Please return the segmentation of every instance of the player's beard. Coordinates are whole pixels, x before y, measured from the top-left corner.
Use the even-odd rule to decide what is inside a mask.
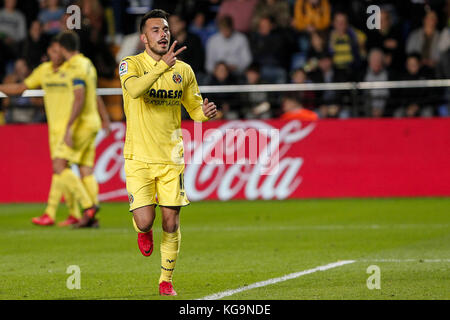
[[[165,55],[168,51],[169,49],[169,45],[167,45],[167,48],[165,49],[159,48],[159,46],[158,42],[156,42],[153,44],[151,44],[150,40],[145,34],[145,36],[147,39],[148,46],[150,51],[151,51],[155,54],[161,56]],[[168,40],[168,44],[170,43],[170,40]]]

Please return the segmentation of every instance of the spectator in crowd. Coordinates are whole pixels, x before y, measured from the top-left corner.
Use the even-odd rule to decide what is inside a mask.
[[[116,62],[114,57],[105,40],[104,18],[103,9],[98,0],[93,0],[91,1],[85,0],[81,2],[82,19],[81,28],[74,31],[80,36],[80,52],[90,59],[96,67],[99,77],[109,78],[113,78],[116,70]],[[69,14],[64,14],[61,20],[61,25],[64,31],[68,29],[66,21],[69,17]]]
[[[331,10],[330,5],[328,0],[295,0],[294,15],[292,22],[292,25],[296,30],[301,32],[308,31],[308,32],[325,30],[330,26],[330,20]]]
[[[49,41],[48,37],[44,35],[43,30],[41,23],[37,19],[31,23],[29,30],[29,34],[23,45],[23,54],[22,54],[30,68],[33,69],[43,62],[46,58],[46,52]]]
[[[308,76],[315,83],[333,83],[346,81],[346,75],[341,70],[337,69],[333,66],[332,56],[328,53],[324,53],[318,57],[318,68]],[[338,117],[342,107],[343,93],[332,90],[317,91],[316,103],[318,106],[318,112],[321,118],[333,118]]]
[[[280,28],[288,28],[290,25],[291,16],[290,12],[289,3],[283,0],[259,0],[255,8],[252,19],[252,30],[255,31],[258,29],[260,18],[266,17],[270,15],[274,18],[276,26]]]
[[[447,26],[443,28],[441,32],[438,44],[440,59],[439,58],[440,63],[440,67],[438,69],[438,74],[439,78],[450,78],[450,18],[449,16]],[[450,11],[450,0],[448,2],[449,10]]]
[[[3,106],[6,111],[6,121],[10,123],[23,123],[40,122],[45,119],[45,115],[42,98],[36,98],[22,97],[10,97],[2,99]],[[13,72],[5,77],[3,84],[18,83],[22,83],[31,72],[31,71],[26,62],[25,59],[17,59],[15,63]]]
[[[65,12],[63,8],[59,6],[59,0],[45,0],[40,2],[42,6],[40,11],[38,15],[38,20],[42,23],[45,34],[54,35],[60,32],[62,28],[61,27],[61,19]]]
[[[218,30],[214,21],[215,20],[207,21],[205,13],[200,11],[196,13],[189,27],[189,32],[193,33],[199,37],[202,43],[205,48],[209,38],[216,33]]]
[[[330,34],[329,41],[329,49],[333,56],[333,62],[338,69],[347,70],[349,73],[351,69],[358,69],[361,63],[361,52],[360,48],[364,40],[364,35],[358,35],[359,31],[350,26],[348,22],[348,18],[346,14],[342,12],[338,12],[334,15],[333,24],[333,29]]]
[[[282,98],[281,110],[282,108],[282,113],[280,118],[283,120],[293,120],[310,121],[314,121],[318,120],[318,115],[313,111],[304,108],[302,104],[294,97],[289,95],[287,95]]]
[[[0,66],[0,77],[3,78],[7,68],[12,68],[14,60],[17,57],[20,50],[20,42],[26,38],[27,33],[25,16],[20,11],[16,10],[16,0],[4,0],[4,8],[0,12],[0,61],[2,62]]]
[[[312,72],[316,70],[318,66],[318,62],[321,56],[329,53],[327,46],[327,42],[324,38],[324,33],[312,32],[310,35],[310,46],[307,53],[305,66],[304,67],[307,72]]]
[[[81,0],[81,8],[83,16],[83,23],[89,27],[90,31],[91,42],[99,41],[100,39],[105,37],[107,33],[106,30],[105,16],[104,9],[101,4],[99,0]],[[103,39],[100,41],[104,41]]]
[[[271,110],[271,105],[269,99],[269,94],[266,92],[250,92],[246,93],[241,93],[241,100],[243,103],[242,113],[244,118],[249,119],[266,119],[272,116]],[[243,84],[248,85],[256,85],[265,83],[261,80],[260,67],[256,63],[252,63],[245,71],[245,79]]]
[[[237,119],[239,116],[239,112],[234,104],[235,100],[232,93],[213,93],[209,95],[210,100],[215,102],[218,107],[218,114],[217,119],[223,118],[228,120]],[[236,84],[235,78],[229,69],[228,65],[223,61],[219,61],[215,64],[213,73],[207,77],[206,85],[231,85]]]
[[[316,97],[314,91],[301,91],[296,91],[285,93],[283,97],[289,97],[296,100],[301,104],[303,108],[310,110],[315,110],[315,101]],[[301,68],[294,70],[291,74],[291,83],[296,84],[305,84],[311,82],[305,70]]]
[[[136,19],[136,27],[134,32],[123,37],[122,42],[120,48],[116,54],[115,60],[118,64],[125,57],[138,54],[144,51],[145,47],[143,43],[140,39],[140,30],[139,32],[140,19]]]
[[[205,26],[211,23],[215,23],[217,16],[218,12],[219,12],[222,0],[200,0],[198,1],[192,1],[191,5],[187,5],[188,9],[185,10],[187,20],[194,20],[197,13],[201,13],[204,17]]]
[[[378,81],[394,79],[415,80],[438,78],[450,79],[450,0],[437,0],[425,1],[408,0],[397,2],[390,0],[381,0],[381,29],[366,29],[367,16],[366,9],[374,0],[210,0],[188,1],[142,0],[132,1],[135,9],[143,5],[162,6],[174,14],[170,18],[171,32],[179,47],[185,45],[189,48],[177,57],[189,63],[199,77],[199,84],[235,84],[237,78],[243,79],[240,83],[250,84],[291,82],[296,83],[325,83],[347,81]],[[124,56],[133,55],[143,50],[139,32],[133,33],[133,22],[139,16],[128,12],[131,4],[125,1],[85,0],[40,0],[28,1],[4,0],[0,16],[0,81],[8,74],[7,81],[14,81],[27,69],[33,68],[43,61],[47,44],[51,35],[67,29],[65,7],[74,3],[82,8],[82,28],[76,31],[81,39],[81,52],[93,61],[100,77],[113,78],[117,70],[117,64]],[[412,89],[379,89],[360,91],[366,109],[360,114],[375,117],[390,115],[411,116],[449,115],[450,88],[416,88]],[[320,117],[343,117],[352,101],[347,91],[300,91],[283,95],[288,109],[298,103],[304,110],[315,110]],[[279,116],[279,98],[266,93],[237,94],[218,94],[223,103],[224,118],[233,119],[237,117],[264,118],[270,115]],[[103,6],[113,7],[115,14],[122,12],[116,26],[122,42],[118,52],[106,44],[107,27],[112,24]],[[30,99],[13,98],[8,114],[9,120],[31,118],[40,115],[30,112]],[[237,106],[237,96],[246,104]],[[334,13],[330,29],[330,13]],[[399,108],[391,111],[390,106]],[[366,59],[367,50],[371,55]]]
[[[258,0],[224,0],[221,5],[217,17],[220,18],[225,16],[229,16],[233,19],[234,28],[238,31],[242,33],[247,33],[250,31],[252,18],[254,10]]]
[[[205,55],[203,46],[199,37],[191,33],[186,30],[186,20],[181,15],[177,14],[172,14],[169,18],[169,23],[171,35],[172,39],[177,41],[177,46],[176,50],[180,47],[186,46],[188,49],[179,54],[177,58],[189,64],[198,77],[198,73],[202,72],[205,60]]]
[[[432,90],[429,88],[407,88],[398,90],[401,99],[400,102],[401,107],[394,111],[394,117],[415,117],[421,115],[432,115],[432,108],[429,104],[433,102]],[[422,59],[419,53],[413,53],[408,55],[406,61],[406,71],[401,80],[426,80],[431,78],[431,74],[429,68],[421,64]]]
[[[380,29],[368,30],[366,47],[368,51],[374,48],[380,48],[384,50],[386,61],[386,65],[398,70],[403,69],[405,55],[404,54],[404,47],[400,30],[392,25],[392,18],[390,13],[388,10],[382,9],[380,15]]]
[[[363,76],[362,81],[372,82],[377,81],[386,81],[390,80],[390,75],[385,66],[385,59],[383,51],[377,48],[373,48],[369,53],[368,60],[368,66],[367,70]],[[365,114],[375,118],[383,117],[390,94],[389,89],[371,89],[364,91],[364,98]]]
[[[272,16],[264,16],[259,21],[257,31],[250,34],[250,49],[251,47],[254,62],[261,66],[261,76],[264,81],[270,83],[286,83],[286,76],[285,63],[288,59],[287,45],[283,33],[276,29],[275,21]]]
[[[4,0],[4,8],[0,12],[0,36],[7,45],[12,45],[17,44],[21,41],[25,39],[27,34],[26,20],[24,14],[17,10],[16,9],[17,0]]]
[[[446,20],[447,24],[443,29],[441,33],[439,41],[440,59],[440,64],[439,62],[437,77],[444,79],[450,79],[450,0],[447,0],[447,4],[446,8],[447,18]],[[445,99],[443,103],[439,106],[438,110],[438,114],[442,116],[450,116],[450,87],[446,87],[444,91],[444,95]]]
[[[228,16],[223,16],[218,21],[219,32],[211,37],[208,41],[206,48],[206,61],[205,68],[208,73],[212,73],[214,70],[217,63],[221,61],[225,62],[228,66],[231,72],[242,74],[252,61],[251,51],[246,36],[239,32],[234,30],[232,17]]]
[[[414,30],[409,36],[407,40],[406,46],[406,50],[407,54],[420,53],[422,60],[422,64],[431,68],[434,68],[439,61],[440,57],[439,46],[439,32],[437,29],[438,18],[436,12],[432,11],[428,11],[423,19],[423,23],[421,28]]]

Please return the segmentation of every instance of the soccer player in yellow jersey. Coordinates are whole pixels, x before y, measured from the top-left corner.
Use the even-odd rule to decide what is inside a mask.
[[[61,71],[61,66],[64,62],[64,58],[61,53],[56,39],[53,39],[50,44],[47,50],[47,54],[50,60],[39,65],[23,83],[0,85],[0,91],[10,95],[19,95],[28,89],[35,89],[41,87],[44,91],[44,98],[48,127],[50,153],[54,170],[49,194],[47,207],[43,215],[32,219],[33,223],[39,225],[53,225],[55,221],[56,213],[58,205],[63,194],[69,209],[70,216],[58,225],[63,226],[77,223],[81,217],[79,206],[70,189],[65,188],[60,182],[60,176],[56,171],[55,166],[58,161],[56,158],[56,151],[59,145],[63,140],[67,121],[68,121],[73,101],[73,96],[70,79],[64,71]],[[105,107],[101,98],[99,97],[97,102],[99,111],[102,116],[102,123],[104,128],[108,130],[109,124],[109,119]]]
[[[143,256],[150,256],[153,250],[153,240],[152,227],[155,217],[155,206],[160,205],[162,218],[162,238],[160,246],[161,256],[161,273],[159,281],[159,291],[161,295],[176,295],[171,281],[180,246],[181,238],[179,216],[181,207],[189,204],[184,188],[183,174],[184,170],[183,145],[181,130],[181,103],[194,121],[206,121],[215,117],[217,112],[215,104],[202,99],[193,70],[188,64],[177,60],[176,56],[187,48],[183,47],[175,52],[176,40],[169,48],[170,36],[168,21],[168,14],[162,10],[155,9],[143,16],[140,26],[140,38],[145,46],[145,51],[140,54],[124,58],[119,65],[119,72],[122,86],[127,129],[124,150],[126,181],[126,186],[129,196],[130,210],[133,214],[132,220],[138,235],[138,246]]]
[[[73,225],[77,228],[90,227],[98,223],[95,216],[99,209],[98,202],[98,184],[93,174],[93,168],[95,156],[95,138],[101,127],[101,121],[97,107],[97,97],[96,93],[97,83],[97,72],[91,61],[79,52],[80,41],[78,35],[72,31],[66,31],[59,34],[57,38],[62,55],[66,61],[61,67],[61,71],[65,73],[70,80],[73,101],[70,114],[66,123],[63,141],[59,145],[56,151],[56,158],[55,170],[62,177],[61,182],[72,191],[84,210],[83,216],[79,222]],[[76,176],[68,166],[69,163],[78,163],[83,182]]]

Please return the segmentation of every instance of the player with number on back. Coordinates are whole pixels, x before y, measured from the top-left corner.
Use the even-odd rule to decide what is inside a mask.
[[[153,250],[153,240],[152,227],[155,217],[155,206],[160,205],[162,215],[161,264],[161,273],[159,281],[159,294],[164,295],[176,295],[171,281],[180,246],[181,238],[179,216],[181,207],[189,204],[184,187],[183,175],[184,171],[183,141],[181,131],[181,103],[184,106],[193,120],[203,122],[215,117],[217,112],[215,104],[202,99],[193,70],[188,64],[177,60],[177,55],[187,48],[183,47],[175,51],[176,41],[170,46],[170,34],[168,22],[168,15],[164,10],[154,9],[142,17],[140,28],[140,38],[145,46],[145,52],[124,58],[119,65],[119,72],[122,86],[127,129],[124,149],[126,184],[134,226],[138,234],[138,246],[143,256],[150,256]]]

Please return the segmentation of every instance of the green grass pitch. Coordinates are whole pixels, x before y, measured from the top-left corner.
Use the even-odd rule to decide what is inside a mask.
[[[224,299],[290,300],[305,299],[450,299],[450,198],[418,198],[414,199],[371,199],[199,202],[182,209],[181,218],[182,244],[174,276],[174,284],[179,296],[162,299],[194,299],[343,260],[352,260],[356,262],[327,270],[315,272],[293,279],[237,293]],[[94,230],[73,230],[66,228],[33,226],[29,219],[42,213],[44,204],[13,204],[0,206],[0,299],[161,299],[158,292],[161,227],[159,208],[154,227],[155,249],[151,257],[146,258],[139,253],[127,203],[104,203],[100,212],[101,228]],[[68,290],[66,286],[67,267],[75,264],[81,269],[81,289]],[[369,290],[365,282],[369,276],[367,269],[371,264],[380,267],[380,289]],[[61,206],[57,220],[63,220],[68,212]]]

